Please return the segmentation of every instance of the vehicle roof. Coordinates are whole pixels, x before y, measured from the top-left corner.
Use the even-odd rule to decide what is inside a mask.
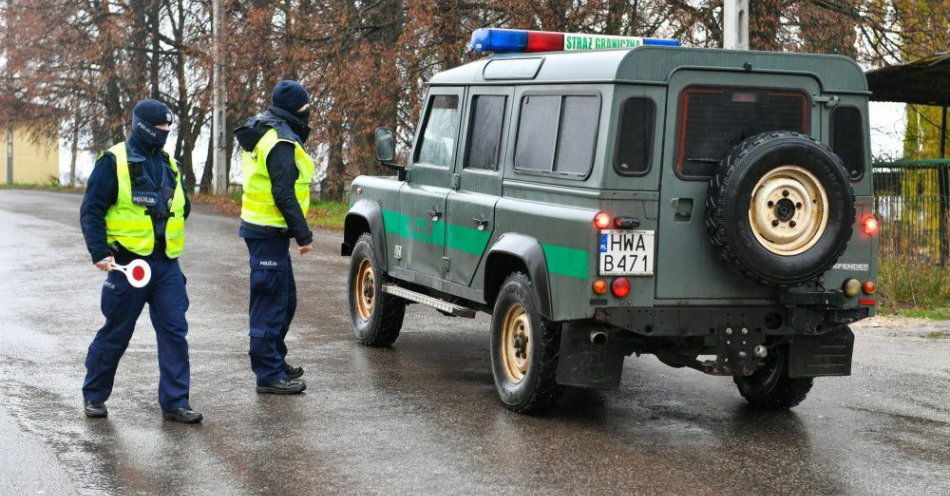
[[[641,46],[634,48],[588,51],[498,54],[438,73],[431,78],[429,85],[600,83],[624,82],[628,83],[665,84],[675,71],[685,69],[742,70],[750,63],[752,72],[766,72],[796,73],[815,76],[822,85],[824,91],[867,94],[867,83],[864,73],[855,61],[845,56],[793,53],[654,46]],[[540,67],[535,77],[485,78],[485,69],[495,61],[505,60],[508,67],[524,66],[525,72],[532,73],[540,58]]]

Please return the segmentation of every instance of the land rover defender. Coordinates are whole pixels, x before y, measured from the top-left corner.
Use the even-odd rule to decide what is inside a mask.
[[[474,317],[477,310],[491,314],[491,364],[498,395],[508,408],[529,414],[554,406],[564,387],[619,388],[625,356],[650,353],[666,364],[733,378],[741,395],[756,407],[789,409],[805,399],[815,377],[850,375],[854,335],[847,325],[874,314],[877,220],[873,217],[866,79],[855,62],[842,56],[689,48],[664,40],[484,29],[473,34],[473,49],[499,53],[432,76],[407,163],[397,165],[394,132],[380,127],[376,133],[376,159],[397,171],[393,177],[356,177],[350,188],[351,207],[345,219],[342,255],[352,257],[348,283],[350,312],[357,339],[369,346],[390,346],[398,337],[408,303],[423,303],[451,317]]]

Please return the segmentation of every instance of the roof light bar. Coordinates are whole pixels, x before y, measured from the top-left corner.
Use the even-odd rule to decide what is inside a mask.
[[[664,46],[681,46],[678,40],[576,33],[567,33],[487,28],[481,28],[473,32],[469,47],[476,52],[527,52],[568,51],[629,48],[645,45]]]

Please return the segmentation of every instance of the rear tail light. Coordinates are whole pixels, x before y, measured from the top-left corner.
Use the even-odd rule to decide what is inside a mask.
[[[594,224],[596,228],[601,229],[608,229],[611,224],[611,217],[608,213],[604,212],[600,212],[595,215],[594,220]]]
[[[593,284],[592,290],[595,294],[602,295],[607,293],[608,286],[606,281],[598,279]]]
[[[619,277],[612,282],[611,288],[613,295],[619,298],[624,298],[628,296],[630,292],[630,282],[628,278],[623,277]]]
[[[862,222],[862,230],[866,235],[871,236],[877,236],[879,232],[879,221],[873,216],[867,216]]]
[[[859,302],[860,305],[864,305],[873,306],[877,303],[874,299],[860,299]]]
[[[863,293],[867,295],[873,295],[876,289],[875,283],[872,281],[868,280],[863,283],[862,288]]]

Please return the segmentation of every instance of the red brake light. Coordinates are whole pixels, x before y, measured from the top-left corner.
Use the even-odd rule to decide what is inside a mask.
[[[614,279],[611,285],[612,292],[616,297],[620,298],[624,298],[629,295],[630,291],[630,282],[628,278],[622,277]]]
[[[868,216],[863,220],[862,225],[862,229],[864,233],[870,236],[874,236],[878,235],[879,231],[879,221],[873,216]]]
[[[608,229],[611,224],[611,218],[609,214],[605,212],[599,212],[594,219],[594,225],[599,229]]]

